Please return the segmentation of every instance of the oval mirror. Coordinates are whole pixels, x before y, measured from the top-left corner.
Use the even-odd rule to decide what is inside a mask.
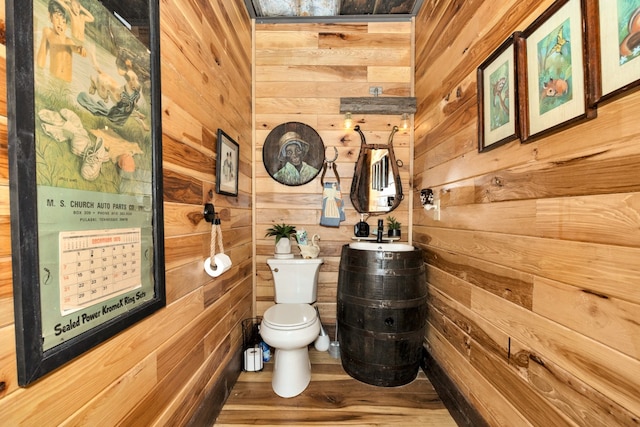
[[[358,213],[383,213],[390,212],[398,206],[403,198],[402,186],[399,171],[399,165],[393,150],[393,136],[399,129],[395,125],[389,137],[388,144],[367,144],[364,135],[358,125],[353,129],[360,134],[361,146],[359,156],[355,167],[350,196],[353,205]]]

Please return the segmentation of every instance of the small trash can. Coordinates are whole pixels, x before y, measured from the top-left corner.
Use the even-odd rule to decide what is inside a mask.
[[[262,340],[259,333],[259,329],[261,320],[260,316],[255,318],[250,318],[242,320],[242,336],[243,340],[242,355],[243,359],[242,362],[243,370],[249,372],[262,371],[264,359],[263,353]]]

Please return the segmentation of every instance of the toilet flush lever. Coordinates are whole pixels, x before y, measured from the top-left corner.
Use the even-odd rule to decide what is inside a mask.
[[[276,273],[280,270],[277,268],[276,268],[272,271],[275,273]]]

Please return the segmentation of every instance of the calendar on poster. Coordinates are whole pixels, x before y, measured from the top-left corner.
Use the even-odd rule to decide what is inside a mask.
[[[61,314],[68,314],[95,304],[112,297],[122,295],[141,286],[140,256],[141,250],[140,229],[118,229],[94,230],[87,232],[61,232],[59,236],[60,246],[59,256],[60,262],[60,292]]]
[[[153,262],[150,253],[153,245],[152,230],[152,212],[149,196],[115,194],[40,186],[38,195],[39,227],[40,242],[39,246],[43,348],[49,349],[61,344],[93,328],[139,307],[154,297]]]

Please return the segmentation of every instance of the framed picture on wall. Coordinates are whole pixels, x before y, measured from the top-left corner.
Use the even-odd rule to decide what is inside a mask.
[[[478,115],[478,151],[482,152],[490,150],[518,138],[520,132],[518,118],[519,112],[517,86],[517,44],[513,41],[521,35],[517,32],[512,35],[480,65],[477,71]]]
[[[591,40],[589,52],[593,57],[593,67],[599,75],[594,80],[591,101],[592,105],[615,97],[627,91],[640,85],[640,0],[621,0],[617,1],[605,0],[588,0],[587,5],[590,22],[588,27],[596,29]]]
[[[522,39],[519,43],[520,69],[519,81],[521,141],[528,142],[533,139],[562,129],[581,120],[596,117],[596,109],[589,106],[588,99],[589,82],[593,79],[593,70],[587,67],[586,48],[586,33],[583,24],[583,6],[581,0],[558,0],[527,28],[522,34]]]
[[[311,127],[303,123],[295,122],[287,122],[277,126],[268,134],[263,147],[263,163],[270,176],[279,183],[291,186],[303,185],[314,179],[319,173],[324,163],[325,155],[325,147],[319,134]]]
[[[7,8],[12,30],[7,35],[8,107],[12,253],[18,383],[25,386],[126,329],[165,306],[163,211],[158,5],[157,0],[130,3],[111,0],[58,1],[54,0],[7,0]]]
[[[239,144],[235,141],[221,129],[217,130],[217,152],[216,175],[216,192],[223,195],[238,196],[238,179],[239,157]]]

